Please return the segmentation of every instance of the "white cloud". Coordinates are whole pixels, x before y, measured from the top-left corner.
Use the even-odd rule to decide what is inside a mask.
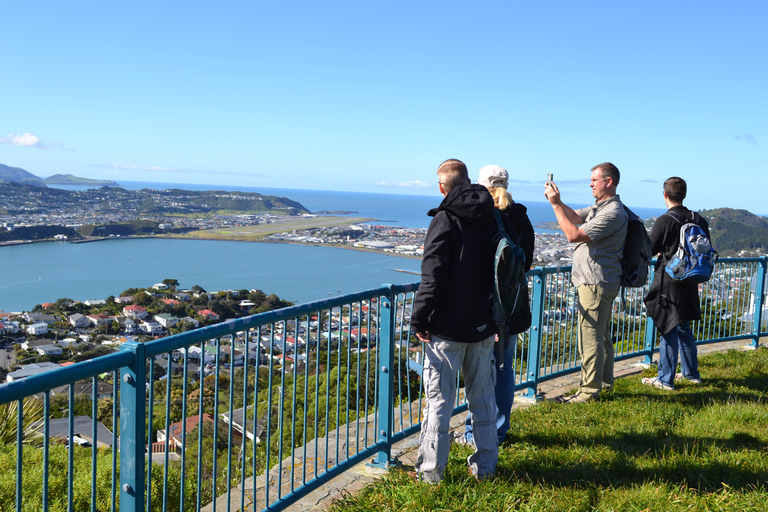
[[[57,142],[46,144],[37,136],[31,133],[18,134],[10,133],[6,136],[0,136],[0,144],[22,147],[29,147],[44,150],[67,150],[61,144]]]
[[[41,139],[32,133],[16,134],[10,133],[4,137],[0,137],[0,144],[25,147],[41,147],[42,143]]]
[[[144,166],[125,164],[113,164],[105,167],[124,170],[131,170],[154,171],[178,171],[178,169],[168,168],[156,166]]]
[[[431,187],[435,184],[419,180],[414,181],[404,182],[388,182],[384,181],[375,183],[376,186],[395,187],[418,188],[426,188]]]

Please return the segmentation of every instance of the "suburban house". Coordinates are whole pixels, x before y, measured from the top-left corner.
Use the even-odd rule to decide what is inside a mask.
[[[148,334],[160,334],[163,330],[163,326],[157,322],[153,320],[144,321],[139,325],[139,329]]]
[[[69,316],[68,319],[69,324],[76,328],[85,328],[90,326],[90,320],[86,316],[79,313],[74,314]]]
[[[243,364],[244,360],[244,355],[242,351],[234,350],[229,346],[221,346],[220,349],[223,355],[223,361],[230,362],[235,365],[239,364]]]
[[[115,297],[114,300],[116,304],[131,304],[133,301],[133,296],[125,296],[123,297]]]
[[[241,441],[244,436],[251,441],[260,442],[265,430],[263,423],[265,422],[266,414],[262,413],[262,418],[257,422],[255,432],[253,428],[253,404],[247,408],[241,408],[220,414],[220,418],[227,424],[232,424],[233,437],[239,438]]]
[[[86,379],[84,380],[73,383],[74,393],[76,395],[86,395],[89,397],[93,397],[93,388],[92,379]],[[98,379],[96,388],[97,396],[97,400],[104,398],[112,397],[113,393],[113,385]],[[68,394],[69,392],[69,384],[51,389],[51,395]]]
[[[68,337],[58,341],[59,345],[65,348],[68,347],[72,345],[75,345],[81,341],[75,338]]]
[[[50,355],[48,356],[57,355],[61,355],[63,351],[62,347],[58,345],[41,345],[43,346],[38,346],[33,349],[39,353],[37,354],[44,355]]]
[[[89,315],[87,317],[92,325],[96,326],[96,327],[112,323],[112,317],[106,314],[102,313],[97,314]]]
[[[141,319],[147,316],[147,308],[141,306],[135,305],[131,305],[123,308],[122,312],[124,316],[134,319],[134,320]]]
[[[130,333],[134,332],[136,328],[136,324],[133,318],[125,316],[120,316],[113,318],[119,325],[120,330]]]
[[[179,300],[167,298],[168,299],[161,299],[161,302],[166,303],[164,304],[174,306],[180,304]]]
[[[195,312],[199,316],[206,318],[210,320],[218,320],[220,316],[213,311],[209,309],[202,309],[204,310],[199,310]]]
[[[190,300],[190,295],[187,293],[183,292],[179,292],[174,295],[179,301],[185,302],[189,302]]]
[[[152,288],[159,291],[166,290],[170,287],[169,286],[163,283],[157,283],[153,285]]]
[[[96,439],[93,438],[93,420],[88,416],[74,416],[73,441],[80,446],[85,447],[90,447],[95,443],[97,447],[111,448],[113,444],[113,435],[111,431],[100,422],[96,421]],[[50,419],[48,424],[49,432],[49,439],[56,439],[66,443],[69,437],[69,417],[62,418]]]
[[[40,335],[48,333],[48,324],[40,322],[42,323],[36,323],[28,325],[26,329],[26,333],[32,335]]]
[[[87,300],[83,302],[85,305],[90,307],[97,306],[104,306],[107,304],[105,299],[97,299],[95,300]]]
[[[199,321],[191,317],[188,316],[183,318],[179,319],[179,323],[184,322],[191,325],[192,328],[198,328],[200,324]]]
[[[44,323],[48,325],[57,321],[59,321],[57,317],[53,315],[40,313],[29,312],[23,314],[22,318],[25,322],[29,324],[38,323]]]
[[[200,415],[195,415],[187,418],[186,422],[177,422],[170,425],[167,434],[165,429],[158,430],[156,434],[157,443],[153,443],[153,454],[155,452],[154,445],[162,443],[163,447],[167,438],[170,449],[177,453],[182,449],[182,435],[184,431],[188,436],[196,429],[200,422]],[[213,423],[214,419],[210,414],[203,413],[203,421]]]
[[[19,328],[17,323],[13,322],[0,322],[0,333],[4,334],[6,333],[10,334],[14,334],[18,332]]]
[[[47,362],[43,362],[39,363],[34,363],[22,366],[19,370],[8,373],[6,378],[6,382],[13,382],[34,375],[60,368],[58,364]]]
[[[154,319],[160,324],[167,329],[175,326],[179,321],[178,317],[165,313],[155,315]]]

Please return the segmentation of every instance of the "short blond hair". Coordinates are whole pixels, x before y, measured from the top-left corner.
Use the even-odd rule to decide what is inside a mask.
[[[455,159],[449,159],[440,164],[437,171],[438,178],[443,187],[443,190],[447,193],[455,187],[461,185],[465,185],[469,183],[469,178],[467,166],[462,161]]]

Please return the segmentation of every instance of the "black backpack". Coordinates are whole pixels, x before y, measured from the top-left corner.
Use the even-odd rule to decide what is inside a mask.
[[[498,225],[498,231],[494,238],[496,246],[494,261],[494,285],[493,316],[498,328],[497,359],[500,365],[503,365],[503,357],[499,358],[498,350],[506,346],[511,336],[529,329],[531,322],[531,314],[528,304],[528,287],[524,269],[525,261],[525,254],[523,250],[506,230],[504,226],[501,214],[498,210],[494,210],[494,216]],[[524,323],[527,316],[527,325]]]
[[[624,205],[628,218],[627,231],[622,258],[622,281],[621,283],[623,287],[643,287],[648,279],[649,265],[651,258],[651,241],[641,218]]]

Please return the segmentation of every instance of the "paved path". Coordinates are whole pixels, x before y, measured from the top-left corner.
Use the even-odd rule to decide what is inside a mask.
[[[285,509],[290,512],[323,512],[334,500],[364,488],[387,472],[368,467],[365,463],[360,463]],[[553,399],[570,391],[578,384],[579,374],[575,373],[539,384],[539,392],[544,399]],[[392,457],[405,466],[413,466],[416,459],[419,437],[417,433],[393,445]],[[278,477],[284,493],[288,491],[291,481],[297,481],[301,475],[291,475],[291,468],[295,468],[295,472],[301,471],[300,462],[294,459],[292,465],[284,461],[281,476],[275,470],[270,473],[270,496],[276,496]],[[337,448],[341,451],[347,450],[350,456],[356,452],[352,442],[346,443],[347,427],[337,435],[335,431],[328,436],[328,443],[324,438],[317,441],[328,446],[327,452],[324,446],[318,448],[320,455],[327,453],[327,459],[331,459]],[[637,357],[615,363],[615,378],[640,374],[644,369]],[[264,508],[265,477],[260,475],[257,479],[257,496],[255,509],[250,490],[246,492],[244,511],[258,511]],[[699,357],[713,352],[746,349],[744,340],[698,346]],[[467,412],[454,416],[451,420],[451,430],[462,428]],[[234,490],[229,499],[232,510],[240,510],[239,506],[241,499],[240,493]],[[369,435],[374,435],[372,417],[366,422],[361,422],[361,436],[366,429]],[[531,407],[535,402],[515,399],[513,408]],[[217,501],[216,510],[226,510],[227,497],[223,496]],[[349,438],[353,440],[357,438],[357,427],[350,427]],[[307,446],[307,455],[316,454],[315,445],[311,443]],[[418,417],[418,402],[411,409],[414,418]],[[327,461],[320,457],[312,462],[323,465]],[[246,489],[254,487],[252,481],[246,481]],[[312,463],[308,463],[307,475],[313,470]],[[333,460],[327,460],[328,464],[334,464]],[[212,510],[210,505],[203,510]],[[765,346],[765,338],[760,343]]]

